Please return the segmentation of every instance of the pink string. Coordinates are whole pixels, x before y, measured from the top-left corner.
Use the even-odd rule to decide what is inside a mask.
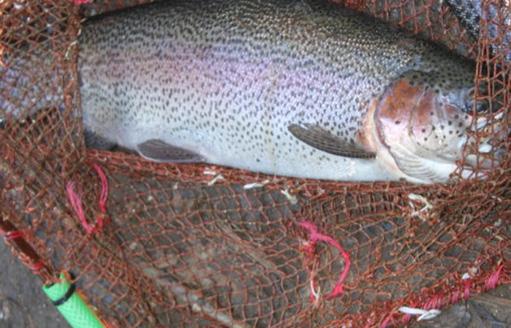
[[[79,5],[83,4],[88,3],[92,0],[72,0],[72,1],[75,5]]]
[[[443,302],[443,297],[440,295],[435,295],[428,301],[424,304],[422,308],[426,310],[437,309],[441,307]]]
[[[460,293],[457,289],[451,296],[450,301],[451,304],[456,303],[460,300]]]
[[[106,206],[108,199],[108,191],[109,189],[108,180],[104,171],[98,164],[95,163],[92,165],[99,177],[101,182],[101,191],[99,201],[99,205],[100,211],[104,214],[106,214]]]
[[[330,299],[340,296],[343,292],[344,282],[346,279],[350,269],[351,263],[349,254],[345,251],[339,243],[331,237],[323,234],[319,233],[317,227],[311,222],[307,221],[303,221],[297,224],[309,232],[309,240],[311,244],[320,241],[327,243],[336,248],[342,256],[344,260],[345,264],[343,272],[341,273],[337,282],[333,289],[325,298]]]
[[[390,313],[384,320],[380,325],[379,328],[387,328],[390,323],[391,323],[392,319],[393,313]]]
[[[502,271],[504,266],[502,264],[498,266],[496,271],[491,274],[488,278],[485,283],[485,288],[488,289],[492,289],[496,288],[498,282]]]
[[[93,164],[92,166],[98,175],[100,179],[101,183],[101,191],[98,203],[99,203],[100,215],[97,216],[95,225],[90,225],[87,221],[83,208],[82,202],[80,197],[75,191],[75,183],[72,181],[68,182],[66,189],[68,198],[70,203],[82,226],[87,234],[91,234],[102,229],[104,222],[104,218],[107,211],[106,206],[108,198],[108,181],[106,175],[101,167],[97,164]]]
[[[20,231],[10,231],[6,233],[5,232],[5,237],[7,240],[11,240],[19,238],[23,238],[23,233]]]
[[[463,294],[463,298],[464,300],[468,300],[470,296],[470,291],[472,283],[472,279],[465,279],[467,280],[463,280],[464,290]]]
[[[402,324],[406,324],[411,320],[412,316],[410,314],[406,314],[404,315],[403,316],[403,317],[401,321]]]

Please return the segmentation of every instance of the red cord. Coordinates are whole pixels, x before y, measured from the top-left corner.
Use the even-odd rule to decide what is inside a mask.
[[[7,240],[11,240],[19,238],[23,238],[23,233],[20,231],[10,231],[5,233],[5,237]]]
[[[496,288],[497,285],[500,278],[500,276],[504,267],[503,263],[502,265],[501,263],[497,268],[488,278],[485,283],[485,288],[489,290],[492,289]]]
[[[344,282],[346,279],[350,269],[351,263],[349,254],[345,251],[339,243],[330,236],[319,233],[317,227],[311,222],[307,221],[303,221],[297,224],[309,232],[309,241],[311,245],[315,245],[316,241],[321,241],[331,245],[337,249],[342,256],[345,263],[343,272],[340,275],[338,280],[333,289],[325,298],[330,299],[340,296],[343,292]]]
[[[75,5],[79,5],[84,4],[91,2],[91,0],[72,0],[72,1]]]
[[[83,208],[82,202],[80,197],[75,191],[75,183],[72,181],[68,182],[66,189],[68,198],[70,203],[82,226],[87,234],[91,234],[102,229],[104,224],[104,218],[106,214],[107,210],[106,206],[108,198],[108,181],[103,169],[97,164],[93,164],[92,166],[98,175],[100,179],[101,183],[101,189],[100,196],[98,202],[99,209],[101,214],[96,217],[96,221],[95,225],[92,225],[87,222]]]

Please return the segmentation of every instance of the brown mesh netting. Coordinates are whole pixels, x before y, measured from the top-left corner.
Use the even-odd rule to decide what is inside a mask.
[[[456,184],[421,186],[399,183],[342,183],[274,177],[207,165],[175,165],[150,163],[134,155],[85,149],[81,127],[76,65],[80,17],[148,1],[113,1],[106,5],[100,1],[80,8],[67,0],[28,1],[0,0],[0,132],[0,165],[1,206],[0,229],[18,257],[46,282],[55,281],[58,272],[71,272],[84,296],[111,327],[168,326],[319,326],[346,327],[399,325],[412,319],[398,310],[402,305],[426,309],[439,308],[511,280],[511,163],[509,137],[488,129],[474,129],[473,140],[484,139],[505,152],[496,165],[495,154],[477,150],[477,142],[467,146],[467,154],[477,154],[477,162],[492,162],[495,169],[474,172],[485,179],[463,180]],[[484,9],[499,8],[493,15],[483,15],[478,41],[467,33],[442,1],[430,0],[349,1],[347,5],[398,25],[477,60],[476,82],[485,93],[476,97],[492,100],[487,120],[496,120],[496,113],[504,113],[498,124],[509,132],[510,68],[505,49],[509,50],[509,8],[497,2],[484,2]],[[17,120],[8,113],[17,112]]]

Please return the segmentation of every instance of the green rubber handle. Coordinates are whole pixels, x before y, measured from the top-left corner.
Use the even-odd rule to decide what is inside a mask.
[[[104,328],[104,326],[94,312],[84,301],[76,291],[74,286],[67,279],[64,274],[60,274],[61,282],[47,286],[43,286],[43,290],[72,328]]]

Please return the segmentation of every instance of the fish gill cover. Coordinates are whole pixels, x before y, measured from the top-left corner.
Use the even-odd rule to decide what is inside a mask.
[[[78,38],[81,27],[81,15],[109,11],[145,1],[96,2],[79,7],[66,0],[25,1],[5,0],[0,2],[0,155],[0,229],[18,257],[47,283],[56,281],[59,272],[72,272],[82,293],[109,327],[200,326],[256,327],[281,326],[383,327],[403,324],[414,318],[398,310],[403,306],[433,310],[510,281],[511,259],[511,173],[510,149],[509,128],[510,89],[509,40],[509,6],[484,0],[478,35],[469,34],[443,1],[428,0],[350,1],[346,5],[402,27],[476,60],[474,98],[488,103],[489,109],[480,114],[474,107],[470,142],[465,148],[466,155],[458,164],[456,183],[423,186],[397,182],[351,183],[277,177],[203,164],[160,164],[148,162],[133,154],[86,149],[84,142],[77,70]],[[465,161],[476,167],[467,179]]]

